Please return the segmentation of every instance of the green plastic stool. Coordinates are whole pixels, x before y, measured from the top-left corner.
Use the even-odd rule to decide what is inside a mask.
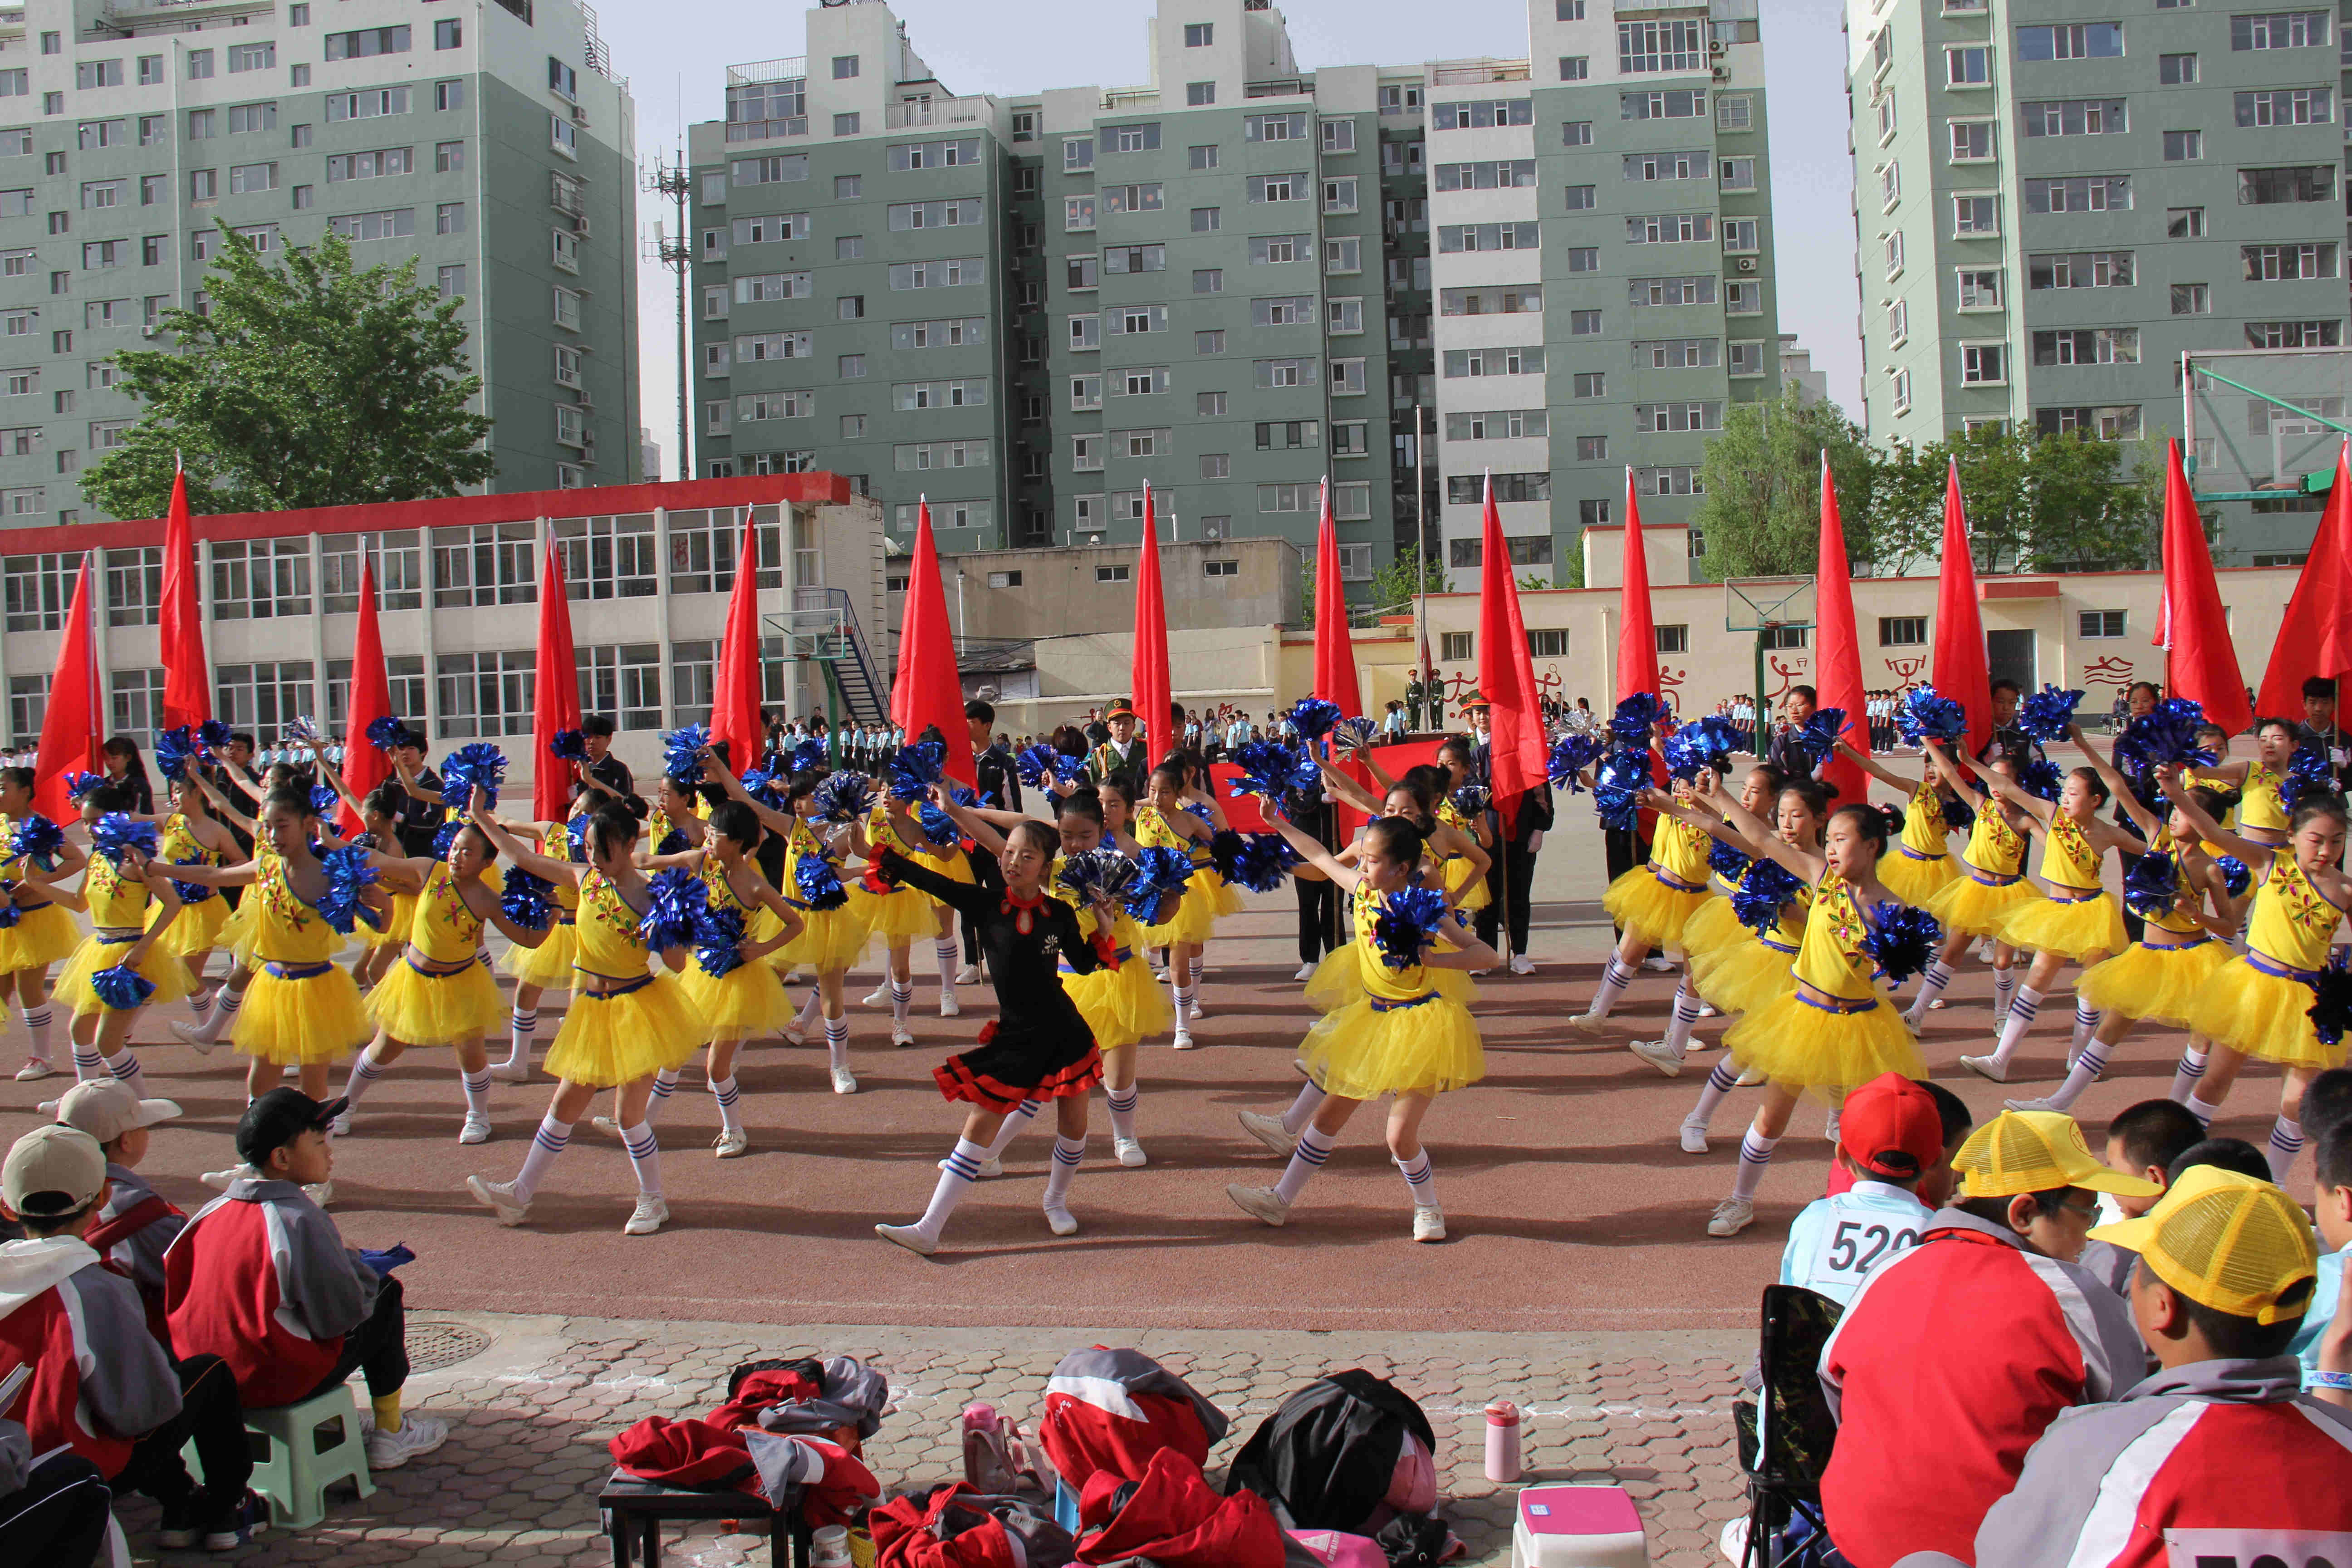
[[[302,1404],[245,1411],[244,1419],[256,1450],[251,1487],[268,1500],[273,1527],[300,1531],[317,1524],[325,1514],[324,1489],[337,1482],[350,1479],[362,1500],[373,1494],[355,1394],[346,1383]]]

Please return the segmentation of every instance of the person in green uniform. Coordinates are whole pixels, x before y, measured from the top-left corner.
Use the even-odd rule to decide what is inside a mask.
[[[1089,784],[1099,786],[1105,780],[1118,774],[1140,782],[1150,771],[1146,744],[1136,733],[1138,721],[1136,711],[1127,700],[1115,701],[1105,716],[1111,738],[1088,752],[1084,773]]]

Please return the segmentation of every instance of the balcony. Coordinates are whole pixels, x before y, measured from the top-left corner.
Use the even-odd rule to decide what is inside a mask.
[[[726,139],[730,143],[808,135],[810,124],[805,117],[730,122],[727,127]]]
[[[1280,97],[1312,95],[1314,89],[1311,79],[1304,78],[1286,78],[1244,83],[1244,98],[1252,100]]]
[[[1132,108],[1156,104],[1160,97],[1159,89],[1151,87],[1132,88],[1108,89],[1102,94],[1102,107],[1105,110],[1118,112]]]
[[[894,130],[984,123],[991,119],[992,100],[984,95],[957,98],[936,98],[913,100],[886,106],[886,129]]]
[[[791,57],[731,66],[727,68],[727,86],[738,86],[806,79],[806,57]]]
[[[1431,79],[1433,85],[1450,86],[1531,80],[1531,66],[1528,60],[1482,59],[1478,60],[1442,62],[1433,67]]]

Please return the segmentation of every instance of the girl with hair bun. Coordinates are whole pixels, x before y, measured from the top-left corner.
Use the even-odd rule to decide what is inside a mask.
[[[80,895],[56,886],[83,872],[87,853],[60,836],[54,848],[17,850],[16,835],[20,826],[35,829],[47,822],[34,808],[36,776],[31,767],[0,767],[0,879],[8,883],[16,920],[0,931],[0,1005],[13,996],[28,1037],[27,1058],[15,1077],[23,1081],[46,1078],[57,1070],[49,1057],[48,1037],[53,1020],[47,972],[52,964],[73,955],[82,934],[68,910],[85,907]]]
[[[1961,877],[1961,868],[1948,847],[1950,829],[1945,816],[1945,803],[1960,799],[1952,772],[1936,762],[1934,750],[1930,749],[1918,780],[1898,774],[1840,738],[1833,742],[1841,754],[1884,785],[1906,796],[1900,836],[1889,847],[1880,880],[1895,899],[1925,909],[1932,898]]]
[[[131,845],[124,844],[110,854],[102,849],[90,858],[81,889],[92,926],[57,979],[56,997],[73,1015],[70,1034],[76,1078],[86,1081],[110,1073],[144,1097],[143,1075],[130,1045],[132,1029],[146,1005],[180,1000],[189,990],[185,967],[161,944],[184,905],[156,861]],[[95,831],[107,817],[121,822],[134,809],[135,797],[127,783],[102,784],[80,797],[83,824]],[[92,978],[117,969],[130,969],[151,985],[149,994],[126,1005],[102,993]],[[93,832],[94,846],[103,837]]]

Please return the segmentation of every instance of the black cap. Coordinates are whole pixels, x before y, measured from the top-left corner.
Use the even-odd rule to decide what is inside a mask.
[[[236,1131],[235,1145],[241,1158],[257,1168],[265,1166],[269,1152],[295,1141],[303,1131],[314,1128],[324,1130],[349,1106],[347,1098],[319,1101],[293,1088],[280,1087],[268,1091],[247,1105]]]

